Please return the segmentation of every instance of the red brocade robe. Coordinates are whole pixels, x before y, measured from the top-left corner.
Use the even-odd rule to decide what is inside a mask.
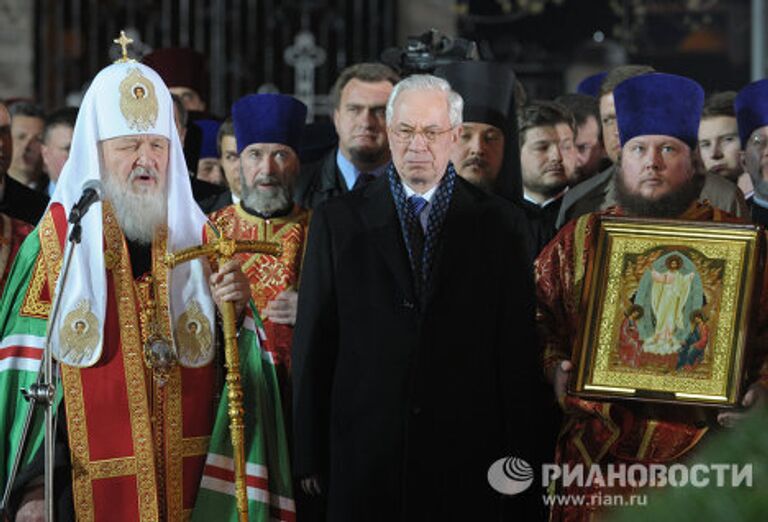
[[[243,209],[241,205],[237,204],[220,209],[208,217],[225,237],[238,240],[259,240],[279,243],[282,247],[282,253],[280,257],[264,254],[239,253],[235,257],[240,261],[243,270],[250,282],[252,298],[257,309],[261,311],[284,290],[297,290],[310,219],[310,211],[295,206],[288,215],[275,218],[263,218],[249,213]],[[273,358],[278,377],[284,411],[291,406],[290,392],[291,344],[294,326],[274,323],[267,317],[263,321],[266,337],[264,345]]]
[[[701,408],[668,406],[617,401],[612,402],[585,400],[567,394],[563,406],[565,411],[556,449],[555,464],[575,466],[581,464],[588,470],[591,465],[598,464],[605,477],[608,464],[657,463],[671,463],[681,459],[696,446],[708,430],[705,411]],[[583,306],[580,302],[583,280],[597,229],[598,217],[602,215],[620,216],[624,213],[616,206],[605,211],[588,214],[568,223],[541,252],[534,265],[538,307],[536,317],[542,350],[543,366],[548,375],[561,360],[571,358]],[[599,519],[599,501],[590,505],[552,506],[551,520],[573,522]],[[705,203],[694,202],[679,219],[702,221],[739,221],[729,215]],[[569,486],[564,488],[559,484],[549,492],[568,495],[611,495],[633,493],[629,487]],[[760,297],[756,332],[750,332],[751,341],[759,346],[768,328],[768,293],[763,290]],[[758,379],[763,383],[768,382],[768,372],[763,351],[754,358],[747,374],[748,382]]]
[[[127,245],[109,205],[104,203],[104,252],[107,277],[107,302],[102,356],[94,366],[82,368],[62,364],[60,368],[72,468],[72,482],[75,514],[78,520],[147,521],[188,519],[195,502],[204,466],[221,384],[218,380],[215,361],[198,369],[173,365],[164,384],[159,385],[154,372],[145,362],[143,347],[149,330],[148,321],[156,321],[166,338],[171,339],[167,297],[167,270],[163,262],[166,235],[164,230],[157,233],[152,246],[152,269],[138,279],[134,279]],[[36,231],[40,247],[19,312],[20,317],[47,319],[51,305],[51,291],[59,275],[67,230],[67,218],[61,205],[53,204],[43,217]]]
[[[24,222],[10,217],[4,214],[0,213],[0,295],[3,289],[14,259],[23,241],[33,228],[32,226]]]

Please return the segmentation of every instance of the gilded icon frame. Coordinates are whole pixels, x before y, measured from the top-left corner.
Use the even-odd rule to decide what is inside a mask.
[[[582,289],[580,326],[574,351],[576,370],[569,392],[584,398],[614,399],[618,398],[727,407],[737,405],[741,393],[747,346],[747,334],[752,317],[753,303],[758,303],[763,243],[761,229],[754,225],[609,217],[598,220],[593,254],[588,261]]]

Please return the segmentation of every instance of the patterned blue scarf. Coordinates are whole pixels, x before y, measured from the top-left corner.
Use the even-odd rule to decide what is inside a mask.
[[[440,233],[448,211],[457,175],[452,163],[449,163],[445,174],[441,180],[431,202],[431,206],[427,222],[427,227],[424,237],[424,244],[421,263],[421,274],[414,278],[416,285],[416,292],[419,297],[425,297],[425,290],[431,285],[432,273],[432,268],[441,237]],[[412,273],[416,273],[418,264],[415,262],[412,236],[415,232],[416,227],[422,227],[415,214],[410,210],[402,183],[393,165],[391,162],[387,172],[391,192],[393,197],[410,261]]]

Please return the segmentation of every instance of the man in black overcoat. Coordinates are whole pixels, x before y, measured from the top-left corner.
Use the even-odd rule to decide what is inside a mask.
[[[293,350],[295,437],[294,469],[305,491],[326,496],[328,521],[366,521],[535,520],[541,505],[537,479],[525,495],[502,495],[489,485],[488,470],[495,461],[511,456],[522,458],[535,469],[536,408],[539,394],[533,326],[534,298],[519,209],[459,178],[449,161],[450,149],[460,135],[462,101],[445,80],[421,74],[399,82],[387,103],[387,124],[393,164],[385,174],[361,189],[330,200],[317,208],[312,220],[303,270]]]

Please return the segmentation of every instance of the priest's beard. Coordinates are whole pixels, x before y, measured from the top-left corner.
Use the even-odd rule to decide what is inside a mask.
[[[291,187],[284,184],[278,176],[270,172],[258,174],[251,185],[246,182],[241,168],[241,189],[242,203],[245,208],[263,216],[269,216],[289,209],[292,205],[293,192]]]
[[[111,203],[122,231],[127,239],[142,244],[150,244],[158,227],[165,224],[167,219],[167,198],[166,191],[162,188],[149,189],[141,187],[137,189],[132,186],[132,181],[139,176],[153,176],[156,180],[159,175],[152,169],[137,166],[131,173],[126,183],[120,180],[116,176],[108,173],[104,178],[104,189],[107,198]]]
[[[655,199],[646,198],[638,194],[632,193],[626,185],[622,171],[619,169],[616,175],[615,181],[617,193],[617,202],[628,214],[639,217],[660,218],[676,218],[683,214],[700,193],[704,182],[704,177],[700,172],[696,172],[688,183],[684,184],[677,190]]]

